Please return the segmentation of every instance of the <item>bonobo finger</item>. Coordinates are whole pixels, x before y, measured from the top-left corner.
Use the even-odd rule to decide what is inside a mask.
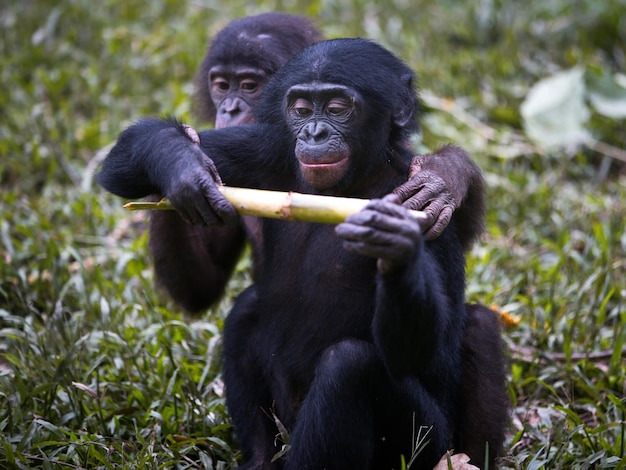
[[[337,236],[345,241],[349,241],[367,244],[382,243],[381,233],[386,233],[379,229],[372,227],[368,222],[378,214],[371,212],[366,213],[361,213],[357,216],[356,214],[344,222],[335,227],[335,233]]]
[[[414,210],[423,210],[428,203],[434,199],[442,198],[449,199],[451,196],[445,183],[439,176],[429,171],[424,171],[416,174],[408,181],[392,191],[400,197],[405,207]]]
[[[412,243],[416,243],[422,235],[421,221],[416,218],[406,210],[403,207],[401,216],[391,215],[379,215],[380,224],[378,225],[379,231],[384,231],[407,238]]]
[[[182,127],[184,131],[187,136],[194,144],[199,145],[200,143],[200,139],[198,134],[196,130],[190,126],[186,124],[183,124]]]
[[[423,165],[425,161],[426,156],[424,155],[418,155],[414,157],[413,156],[409,169],[409,174],[408,178],[409,180],[413,178],[416,174],[422,171]]]
[[[422,183],[418,179],[414,178],[393,189],[393,193],[399,196],[399,197],[402,202],[406,201],[418,193],[422,186]],[[416,209],[418,210],[422,208],[421,207]]]
[[[394,204],[395,205],[401,205],[402,203],[401,198],[396,194],[392,192],[384,196],[381,200],[381,201]]]
[[[377,209],[365,209],[349,217],[344,223],[336,226],[336,234],[342,238],[354,239],[371,243],[385,243],[384,235],[388,233],[407,238],[414,242],[419,238],[421,231],[418,221],[400,206],[395,206],[406,212],[399,216],[385,213],[380,210],[384,207],[382,206]]]
[[[407,209],[402,206],[400,197],[397,194],[391,193],[380,199],[373,199],[364,207],[362,211],[373,211],[400,218],[407,218],[411,216]]]
[[[367,237],[368,233],[372,231],[372,229],[359,223],[355,223],[348,221],[338,224],[335,228],[335,234],[340,238],[344,240],[350,241],[361,240],[366,237]]]
[[[445,195],[440,195],[442,196],[430,200],[427,205],[423,208],[423,212],[427,215],[427,219],[428,224],[424,223],[422,225],[424,233],[429,233],[428,239],[433,239],[440,235],[450,222],[454,210],[454,206],[451,199]]]
[[[203,161],[204,166],[206,169],[211,175],[216,184],[222,185],[223,184],[221,178],[213,160],[205,156],[204,160]]]
[[[424,236],[426,240],[432,240],[438,238],[443,232],[450,222],[454,209],[453,207],[449,206],[445,206],[441,211],[436,219],[429,227],[424,230]]]
[[[419,238],[419,232],[407,229],[400,224],[392,230],[381,230],[366,226],[348,223],[344,223],[339,225],[335,228],[335,232],[338,237],[348,242],[356,242],[373,246],[380,246],[399,245],[409,247],[414,245]]]
[[[201,207],[206,205],[206,203],[199,204],[203,198],[199,195],[192,200],[190,199],[183,203],[178,203],[176,207],[176,211],[184,221],[193,225],[208,225],[201,213]],[[221,224],[218,218],[214,215],[212,225]]]
[[[236,224],[238,220],[238,216],[234,207],[222,194],[215,183],[206,179],[201,182],[201,186],[204,198],[208,204],[200,206],[200,214],[204,223],[210,225],[215,224],[217,218],[219,223],[232,225]]]
[[[379,216],[373,216],[370,225],[379,229],[408,234],[410,234],[411,238],[416,238],[419,234],[423,220],[420,216],[419,220],[406,208],[400,205],[400,201],[397,195],[391,194],[379,201],[375,201],[372,205],[366,207],[367,210],[374,210]]]
[[[348,250],[363,255],[375,258],[384,259],[388,265],[399,265],[407,262],[417,249],[420,236],[420,230],[416,220],[410,215],[405,218],[397,218],[375,210],[364,210],[352,216],[345,222],[335,228],[336,235],[344,241],[343,247]]]
[[[437,221],[437,214],[435,214],[431,211],[427,210],[422,211],[424,217],[418,221],[423,232],[424,236]]]
[[[381,248],[386,249],[390,247],[398,248],[399,252],[412,252],[416,244],[416,240],[402,233],[396,232],[389,232],[378,230],[373,230],[361,227],[354,230],[346,237],[342,237],[345,242],[354,242],[369,247],[373,250]],[[360,237],[358,231],[359,229],[363,231]]]
[[[404,217],[409,215],[406,208],[402,207],[402,201],[398,194],[393,193],[385,195],[381,200],[374,200],[374,205],[382,212],[400,217]]]

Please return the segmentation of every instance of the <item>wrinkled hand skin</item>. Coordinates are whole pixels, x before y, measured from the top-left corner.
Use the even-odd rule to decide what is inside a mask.
[[[214,163],[199,147],[200,140],[196,131],[188,125],[181,125],[182,129],[186,135],[194,144],[195,159],[185,159],[190,162],[186,164],[181,163],[177,167],[177,171],[172,172],[171,178],[164,195],[168,198],[181,217],[187,222],[196,225],[212,226],[231,225],[238,223],[238,216],[233,206],[224,197],[218,189],[217,185],[222,184],[220,176]]]
[[[190,126],[186,124],[182,124],[182,128],[184,131],[187,137],[195,144],[199,146],[200,144],[200,139],[198,134],[196,130]]]
[[[466,151],[456,145],[447,144],[430,154],[418,155],[413,158],[409,170],[409,180],[394,191],[408,208],[425,212],[427,219],[422,225],[425,239],[430,240],[437,238],[445,229],[454,217],[458,236],[465,250],[469,249],[474,241],[479,237],[483,230],[485,206],[484,183],[480,170]]]
[[[378,258],[378,268],[380,272],[387,273],[402,267],[415,253],[419,248],[419,242],[422,235],[419,223],[415,217],[410,214],[406,207],[402,206],[400,199],[396,194],[390,194],[381,199],[375,199],[366,205],[363,210],[349,217],[335,228],[336,235],[343,240],[343,247],[348,250],[363,255]]]
[[[408,181],[393,191],[403,202],[404,206],[410,209],[423,211],[427,218],[421,222],[425,239],[430,240],[437,238],[449,224],[456,207],[455,202],[444,180],[432,171],[421,171],[419,163],[414,159],[411,167]]]

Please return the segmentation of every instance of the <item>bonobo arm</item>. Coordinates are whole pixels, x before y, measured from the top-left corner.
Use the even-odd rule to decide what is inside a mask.
[[[174,302],[193,315],[203,312],[221,298],[228,282],[245,245],[245,232],[240,225],[212,227],[193,225],[184,221],[176,211],[151,211],[149,228],[149,248],[152,256],[157,284],[164,289]]]
[[[214,179],[219,179],[212,163],[198,147],[199,139],[196,135],[190,135],[189,129],[173,121],[146,119],[132,126],[121,134],[116,145],[107,157],[97,177],[99,183],[108,190],[123,197],[137,198],[152,194],[158,198],[166,195],[180,211],[155,211],[150,214],[150,247],[153,257],[157,282],[166,289],[174,301],[193,314],[203,310],[220,298],[245,243],[244,231],[240,225],[221,227],[205,227],[187,223],[183,218],[196,223],[219,223],[223,220],[231,220],[230,205],[226,202],[225,209],[214,210],[205,199],[217,200],[216,205],[219,209],[223,203],[221,194],[215,190]]]
[[[390,195],[380,200],[374,200],[360,212],[351,216],[336,228],[336,234],[343,240],[345,249],[367,256],[378,258],[379,279],[377,290],[377,305],[373,326],[374,338],[382,353],[389,370],[393,375],[400,377],[439,367],[454,369],[455,353],[459,349],[463,302],[463,257],[460,245],[446,242],[448,249],[442,251],[445,259],[434,256],[424,242],[418,222],[400,203],[398,195]],[[451,264],[444,270],[440,263]]]
[[[220,178],[213,162],[189,136],[183,125],[173,120],[145,119],[125,130],[119,137],[116,144],[106,158],[96,178],[99,184],[112,193],[127,198],[139,198],[151,195],[166,196],[182,217],[189,222],[209,224],[236,223],[238,219],[234,207],[221,195],[214,182],[220,182]]]
[[[480,170],[463,149],[453,145],[445,145],[432,154],[419,155],[414,158],[411,164],[408,181],[394,190],[409,208],[424,211],[429,217],[425,234],[427,240],[438,238],[454,216],[459,239],[467,250],[483,231],[485,206],[484,199],[484,184]]]

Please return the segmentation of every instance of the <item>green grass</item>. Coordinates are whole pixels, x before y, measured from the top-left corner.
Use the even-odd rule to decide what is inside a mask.
[[[197,126],[189,112],[192,79],[209,36],[234,17],[280,7],[280,2],[202,2],[82,0],[24,2],[15,0],[0,5],[0,292],[0,468],[232,468],[239,454],[225,409],[220,370],[221,326],[234,297],[248,282],[249,259],[244,257],[222,303],[198,319],[187,319],[154,285],[143,218],[123,210],[120,202],[91,183],[93,158],[127,125],[139,116],[173,114]],[[503,333],[511,352],[509,389],[513,405],[510,435],[501,468],[517,469],[626,468],[626,299],[626,170],[614,161],[605,177],[600,169],[602,156],[583,151],[541,150],[523,138],[518,107],[532,83],[556,70],[582,64],[614,72],[624,69],[624,34],[618,21],[626,9],[624,0],[577,2],[577,9],[564,0],[531,3],[522,9],[514,2],[495,2],[493,10],[449,1],[425,1],[410,9],[401,2],[290,2],[287,11],[313,15],[328,36],[369,35],[395,51],[420,73],[422,90],[452,100],[495,132],[489,141],[445,111],[425,109],[423,144],[432,148],[449,140],[468,148],[484,171],[488,185],[488,232],[468,257],[468,300],[497,305],[521,317],[521,324]],[[595,137],[619,148],[626,147],[625,122],[592,116],[591,127]]]

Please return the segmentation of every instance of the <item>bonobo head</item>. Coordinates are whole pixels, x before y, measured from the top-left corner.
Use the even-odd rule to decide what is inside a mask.
[[[309,19],[298,16],[274,12],[234,20],[215,36],[196,77],[195,110],[199,117],[208,121],[215,121],[215,128],[226,127],[254,122],[253,110],[259,100],[262,89],[272,75],[285,64],[287,60],[307,46],[321,39],[321,35]]]
[[[318,43],[309,47],[295,57],[275,75],[267,87],[257,113],[259,122],[283,126],[284,132],[293,134],[299,173],[303,180],[315,190],[345,189],[353,182],[360,182],[385,165],[395,164],[398,158],[408,159],[407,142],[410,134],[417,131],[416,117],[418,102],[413,86],[414,74],[405,64],[384,48],[370,41],[359,39],[337,39]]]

